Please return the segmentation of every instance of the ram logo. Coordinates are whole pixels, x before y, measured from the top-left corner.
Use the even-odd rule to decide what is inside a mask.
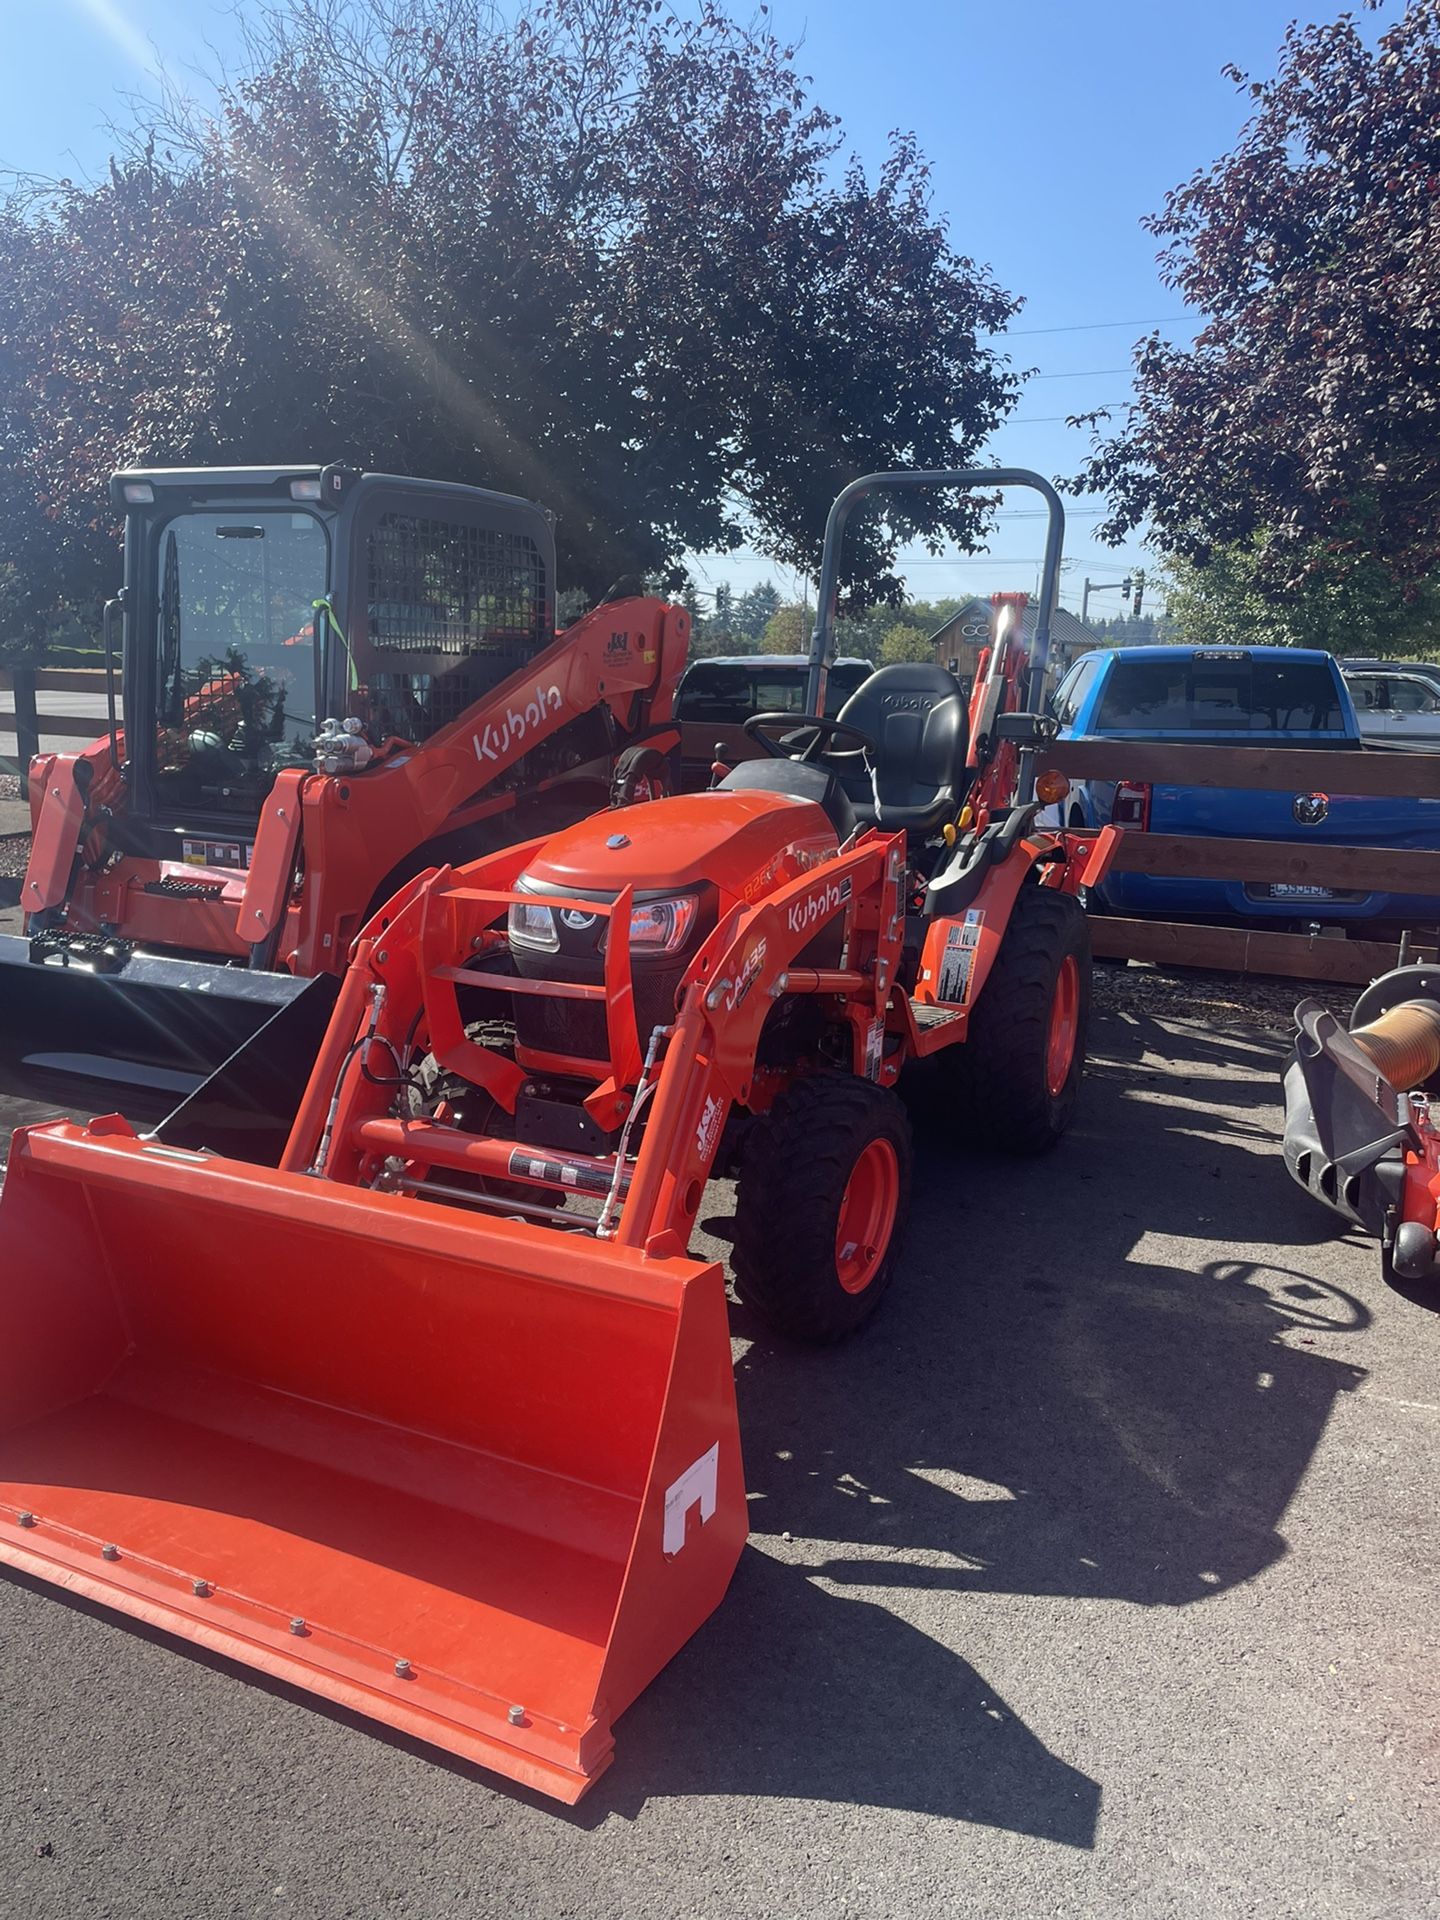
[[[1304,826],[1314,826],[1320,824],[1328,816],[1329,798],[1325,793],[1296,794],[1292,803],[1292,813],[1297,823]]]

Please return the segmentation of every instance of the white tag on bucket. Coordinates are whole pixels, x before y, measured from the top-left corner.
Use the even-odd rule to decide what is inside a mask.
[[[716,1512],[719,1444],[718,1440],[675,1480],[666,1490],[664,1498],[663,1549],[666,1556],[678,1554],[685,1544],[687,1514],[698,1503],[701,1524],[709,1520]]]

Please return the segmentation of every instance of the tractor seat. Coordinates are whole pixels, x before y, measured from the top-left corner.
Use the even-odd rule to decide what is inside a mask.
[[[875,782],[860,753],[841,749],[830,757],[859,821],[893,831],[902,829],[921,839],[936,833],[959,812],[969,775],[965,764],[968,741],[968,716],[958,682],[948,671],[932,663],[904,663],[882,667],[866,679],[840,710],[838,719],[859,729],[876,742]],[[878,817],[874,799],[877,788],[880,802]]]

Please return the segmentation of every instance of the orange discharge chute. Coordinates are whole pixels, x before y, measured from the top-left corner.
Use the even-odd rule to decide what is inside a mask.
[[[0,1560],[190,1639],[566,1801],[577,1800],[611,1758],[613,1722],[720,1602],[747,1534],[723,1278],[719,1267],[375,1192],[163,1148],[112,1122],[48,1125],[18,1135],[0,1205]]]

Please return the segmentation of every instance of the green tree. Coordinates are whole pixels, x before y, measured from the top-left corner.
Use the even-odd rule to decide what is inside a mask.
[[[680,601],[690,616],[691,624],[691,640],[692,646],[704,638],[707,626],[707,619],[700,596],[692,582],[687,582],[680,595]]]
[[[1265,536],[1241,545],[1214,550],[1204,566],[1179,557],[1168,561],[1170,637],[1182,643],[1209,645],[1297,645],[1327,649],[1337,653],[1399,657],[1433,653],[1440,640],[1440,585],[1430,583],[1406,590],[1380,564],[1339,557],[1324,549],[1307,557],[1290,589],[1279,593],[1274,585]]]
[[[767,623],[763,633],[762,650],[767,653],[794,654],[808,654],[814,623],[814,610],[797,603],[790,603],[780,606]]]
[[[914,662],[933,661],[935,653],[923,629],[905,622],[897,622],[890,627],[882,638],[879,654],[879,664],[886,665]]]
[[[114,565],[103,501],[108,470],[127,465],[336,460],[483,484],[541,499],[556,509],[562,583],[597,592],[629,573],[680,583],[682,554],[752,545],[787,565],[813,568],[829,500],[857,472],[890,465],[963,465],[1010,411],[1020,383],[992,339],[1017,303],[950,242],[931,206],[924,157],[900,135],[868,178],[761,13],[745,26],[711,4],[675,11],[625,0],[524,0],[517,11],[457,0],[290,0],[251,11],[244,68],[222,78],[213,120],[143,107],[103,179],[14,194],[0,209],[0,566],[19,569],[34,632],[60,597],[94,598],[96,573]],[[863,598],[889,591],[901,537],[974,538],[990,508],[925,494],[885,519],[862,515],[847,546],[848,584]]]
[[[1171,192],[1150,227],[1162,242],[1161,273],[1195,311],[1201,328],[1193,346],[1170,345],[1155,334],[1135,347],[1135,400],[1118,432],[1098,441],[1081,486],[1109,494],[1113,513],[1100,534],[1115,541],[1148,519],[1167,548],[1202,569],[1219,548],[1217,582],[1265,577],[1288,596],[1303,578],[1321,586],[1313,610],[1350,611],[1386,600],[1375,569],[1405,592],[1423,591],[1440,566],[1440,466],[1435,425],[1440,406],[1436,265],[1440,248],[1440,0],[1410,0],[1398,22],[1372,46],[1349,11],[1324,24],[1290,28],[1274,78],[1253,81],[1232,67],[1229,75],[1252,102],[1252,115],[1233,152]],[[1311,613],[1266,603],[1249,609],[1263,628],[1307,622]]]
[[[757,647],[769,622],[782,606],[781,595],[770,581],[762,581],[739,598],[734,607],[734,631]]]

